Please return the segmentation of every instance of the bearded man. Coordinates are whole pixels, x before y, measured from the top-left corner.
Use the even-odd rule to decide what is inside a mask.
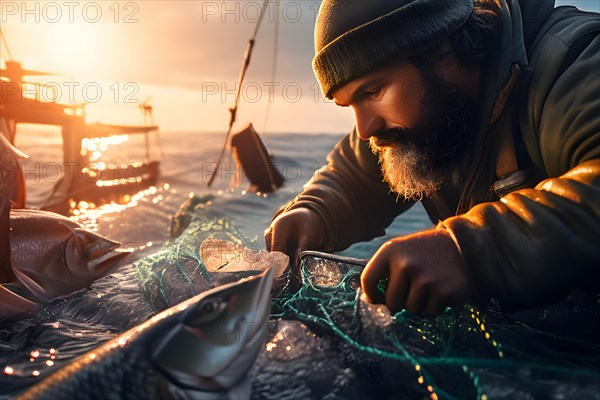
[[[599,77],[600,19],[597,13],[582,12],[573,7],[555,7],[552,1],[524,0],[324,0],[316,24],[314,70],[326,97],[354,111],[356,122],[354,131],[342,139],[328,157],[328,164],[317,172],[301,194],[278,212],[265,234],[268,249],[284,251],[294,258],[303,250],[339,251],[354,243],[382,235],[394,218],[420,200],[436,228],[389,240],[373,255],[361,276],[362,290],[372,302],[384,303],[392,310],[437,314],[446,307],[470,302],[482,305],[492,301],[506,311],[550,304],[578,289],[598,290],[600,286],[600,102]],[[378,290],[384,280],[385,291]]]

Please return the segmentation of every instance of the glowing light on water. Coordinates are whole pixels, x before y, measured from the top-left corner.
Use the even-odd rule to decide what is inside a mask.
[[[32,351],[30,354],[32,358],[36,358],[39,357],[40,353],[38,350],[34,350],[36,351]]]
[[[120,145],[129,141],[129,135],[116,135],[112,136],[99,138],[83,138],[81,142],[81,152],[85,157],[88,153],[92,153],[92,158],[100,158],[104,152],[106,152],[111,146],[115,146]],[[96,157],[97,154],[100,157]]]
[[[145,197],[145,191],[141,191],[134,195],[126,195],[122,197],[124,204],[115,202],[98,206],[93,203],[82,202],[75,204],[71,211],[72,216],[71,219],[81,224],[85,227],[91,230],[97,230],[97,220],[104,215],[109,214],[119,213],[131,207],[138,205],[138,202]],[[97,184],[101,182],[103,181],[98,181]]]
[[[33,376],[39,376],[40,374],[41,373],[37,370],[34,370],[32,373]]]
[[[7,365],[4,369],[4,373],[8,375],[12,375],[14,373],[14,369],[12,367],[8,366]]]
[[[54,361],[50,360],[47,360],[46,363],[47,366],[52,366],[54,365]]]

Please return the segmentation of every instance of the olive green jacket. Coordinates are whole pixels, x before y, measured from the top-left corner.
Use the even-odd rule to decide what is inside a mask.
[[[450,183],[422,203],[433,222],[449,230],[463,256],[471,286],[478,300],[484,302],[493,298],[505,309],[516,309],[546,304],[562,298],[575,289],[600,287],[600,14],[579,11],[573,7],[555,7],[551,1],[519,0],[502,0],[503,11],[502,36],[493,55],[482,67],[477,142],[470,151],[468,172],[459,183]],[[412,206],[411,202],[399,202],[384,182],[376,158],[354,131],[341,140],[328,157],[328,164],[316,173],[299,196],[278,212],[300,207],[310,208],[319,214],[327,227],[326,240],[321,249],[327,251],[340,250],[353,243],[382,235],[395,217]]]

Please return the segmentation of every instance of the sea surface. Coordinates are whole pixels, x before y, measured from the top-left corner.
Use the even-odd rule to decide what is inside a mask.
[[[343,282],[304,284],[299,296],[287,294],[274,308],[283,318],[270,320],[271,346],[261,353],[254,368],[253,395],[257,398],[397,398],[400,393],[407,398],[443,398],[554,399],[599,398],[600,345],[597,336],[600,311],[598,297],[571,296],[555,306],[509,315],[465,306],[436,317],[423,317],[400,311],[390,320],[390,314],[361,301],[352,283],[357,271],[338,271],[339,266],[317,264],[324,277],[338,276]],[[300,193],[314,171],[324,165],[326,156],[343,134],[269,134],[263,137],[277,167],[286,178],[285,186],[273,194],[246,193],[248,183],[232,162],[225,163],[212,188],[206,186],[224,140],[224,133],[162,133],[150,137],[150,159],[161,159],[161,176],[156,185],[132,196],[122,204],[78,204],[71,217],[85,226],[117,241],[136,252],[119,269],[88,287],[44,305],[35,315],[13,320],[0,320],[0,399],[10,398],[109,339],[120,343],[126,330],[137,326],[151,316],[207,289],[219,278],[213,273],[209,280],[199,262],[198,244],[214,233],[228,232],[255,248],[264,248],[263,234],[276,210]],[[29,207],[38,208],[44,204],[56,182],[68,171],[61,164],[61,139],[59,130],[22,130],[15,144],[30,156],[24,165]],[[386,239],[432,227],[422,207],[417,204],[395,220],[385,236],[351,246],[342,254],[368,259]],[[144,137],[131,137],[119,144],[86,143],[98,163],[123,164],[138,162],[146,158]],[[211,200],[194,211],[194,220],[177,240],[169,240],[171,217],[192,195]],[[283,334],[291,329],[301,336]]]
[[[241,232],[264,248],[262,237],[276,211],[302,191],[303,186],[311,177],[314,171],[326,164],[326,155],[344,135],[338,134],[266,133],[263,139],[277,167],[286,179],[285,185],[275,193],[266,195],[244,192],[249,185],[242,170],[227,156],[211,189],[206,185],[218,158],[225,137],[224,133],[188,132],[160,132],[150,138],[150,158],[161,160],[161,175],[156,187],[134,196],[135,200],[128,205],[112,205],[83,209],[73,218],[89,228],[137,249],[140,257],[159,247],[168,237],[171,217],[191,194],[213,194],[215,198],[213,203],[223,214],[228,215]],[[16,145],[30,156],[25,167],[28,206],[34,208],[42,207],[59,177],[70,173],[69,169],[61,166],[59,161],[62,157],[61,139],[59,130],[50,131],[25,129],[17,135]],[[388,235],[369,242],[357,244],[346,250],[343,254],[367,258],[388,238],[406,234],[430,227],[431,223],[422,207],[418,204],[399,217],[388,229]],[[128,164],[144,159],[145,145],[142,137],[130,137],[127,142],[110,147],[97,162]]]
[[[131,195],[127,202],[106,204],[77,204],[71,218],[91,230],[123,243],[122,247],[135,252],[112,274],[81,290],[53,301],[31,316],[12,321],[0,321],[0,399],[9,398],[49,375],[78,356],[109,340],[116,340],[122,332],[141,323],[156,312],[154,305],[144,299],[146,291],[138,261],[142,263],[155,256],[161,257],[163,245],[169,246],[171,219],[183,203],[193,196],[212,196],[212,200],[201,213],[229,218],[227,224],[235,235],[254,249],[265,249],[263,234],[277,210],[301,192],[304,184],[311,178],[314,172],[326,163],[326,155],[344,135],[322,134],[267,134],[263,139],[273,158],[273,162],[286,179],[284,186],[273,194],[245,192],[249,184],[228,154],[212,187],[206,186],[225,140],[224,133],[176,132],[160,132],[149,138],[150,160],[161,159],[161,175],[156,185]],[[75,172],[62,164],[62,139],[59,129],[40,129],[28,126],[17,131],[16,146],[30,157],[22,165],[26,179],[27,205],[31,208],[43,208],[57,182]],[[112,142],[87,143],[88,151],[96,152],[94,163],[125,165],[145,160],[146,147],[143,136],[132,136]],[[421,230],[431,225],[423,209],[417,205],[395,221],[386,236],[352,246],[342,254],[369,258],[387,238]],[[179,283],[164,292],[171,303],[185,294],[185,283]],[[205,288],[194,288],[195,293],[205,292]],[[150,268],[162,270],[161,263]],[[165,267],[175,272],[177,267]],[[203,279],[199,278],[197,283],[203,285]]]

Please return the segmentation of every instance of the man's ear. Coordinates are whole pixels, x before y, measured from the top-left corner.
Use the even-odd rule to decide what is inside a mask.
[[[450,82],[456,82],[458,77],[457,75],[460,65],[460,61],[452,49],[449,39],[445,37],[439,48],[439,53],[440,59],[434,64],[433,69],[436,74],[445,81]]]
[[[473,98],[477,98],[479,88],[480,70],[479,64],[473,65],[464,65],[459,58],[450,45],[450,41],[446,38],[442,43],[439,53],[441,58],[432,66],[433,72],[444,81],[452,84],[462,89],[464,93]]]

